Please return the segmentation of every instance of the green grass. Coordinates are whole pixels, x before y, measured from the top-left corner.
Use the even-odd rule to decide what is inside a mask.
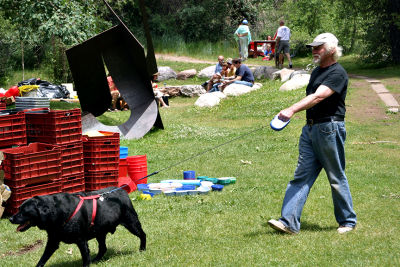
[[[237,177],[237,183],[225,187],[222,192],[199,196],[173,197],[157,196],[149,201],[137,200],[138,192],[130,194],[148,238],[147,252],[138,253],[139,241],[123,227],[119,227],[114,235],[108,235],[107,245],[109,249],[103,261],[92,266],[333,266],[398,266],[400,262],[398,254],[400,250],[400,182],[399,178],[400,168],[400,114],[387,114],[387,118],[363,123],[350,113],[346,122],[348,134],[346,145],[347,174],[358,219],[357,230],[345,235],[337,235],[329,184],[323,172],[312,189],[303,212],[301,233],[295,236],[287,236],[277,233],[267,226],[266,222],[272,218],[278,218],[286,186],[296,167],[298,152],[298,138],[305,119],[305,113],[297,114],[290,124],[281,132],[273,132],[267,124],[278,111],[304,96],[304,90],[278,92],[280,82],[264,80],[262,89],[239,97],[230,97],[222,101],[218,107],[201,109],[194,106],[195,98],[170,98],[171,108],[160,110],[165,130],[153,130],[139,140],[121,140],[121,145],[129,146],[129,155],[148,154],[148,172],[167,169],[149,178],[150,183],[172,178],[181,179],[183,170],[195,170],[197,174],[215,177],[228,176]],[[0,222],[0,259],[3,266],[31,266],[37,262],[43,252],[44,247],[20,256],[10,254],[39,239],[46,240],[46,234],[35,227],[24,233],[15,233],[15,227],[4,218]],[[48,262],[48,266],[81,266],[81,257],[75,245],[62,244],[59,249]],[[105,113],[99,120],[109,124],[122,121],[129,116],[129,112]],[[231,140],[241,135],[245,135],[237,140],[184,163],[180,162],[207,149]],[[361,89],[350,87],[347,104],[352,105],[353,101],[360,101],[357,96]],[[93,257],[97,251],[97,242],[92,240],[89,244]],[[57,108],[70,108],[78,105],[59,103]],[[372,143],[376,141],[391,141],[384,143]],[[241,160],[252,161],[244,165]],[[72,247],[72,255],[66,253]],[[257,129],[252,135],[247,133]]]

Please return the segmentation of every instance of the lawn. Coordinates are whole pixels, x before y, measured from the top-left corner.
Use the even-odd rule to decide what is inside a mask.
[[[323,172],[312,189],[302,214],[302,228],[299,235],[288,236],[277,233],[267,226],[267,221],[272,218],[278,218],[286,186],[296,167],[298,152],[298,138],[305,119],[305,113],[299,113],[283,131],[275,132],[269,128],[269,122],[279,110],[302,98],[305,91],[279,92],[280,83],[276,81],[262,81],[264,86],[258,90],[239,97],[230,97],[222,101],[218,107],[201,109],[194,106],[195,98],[174,98],[170,99],[171,108],[160,110],[165,129],[152,131],[139,140],[121,140],[121,145],[129,146],[129,155],[148,154],[148,172],[164,170],[148,179],[151,183],[165,179],[181,179],[183,170],[195,170],[197,175],[206,175],[212,177],[233,176],[237,178],[237,184],[226,186],[222,191],[199,196],[169,197],[159,195],[148,201],[138,200],[138,192],[130,193],[132,200],[148,238],[147,251],[140,253],[138,239],[121,226],[113,235],[109,235],[107,244],[109,249],[103,260],[92,266],[400,266],[400,260],[400,192],[400,114],[387,114],[380,119],[361,120],[349,110],[346,123],[347,129],[346,153],[347,159],[347,174],[358,219],[356,231],[343,235],[337,235],[329,184]],[[1,266],[31,266],[37,263],[44,249],[43,245],[27,253],[20,252],[23,248],[33,244],[38,240],[46,240],[45,232],[33,228],[24,233],[15,233],[16,227],[3,218],[0,222],[0,254]],[[48,266],[81,266],[81,258],[78,248],[74,245],[61,244],[60,249],[49,259]],[[371,88],[353,87],[355,80],[351,80],[347,104],[351,108],[357,106],[364,100],[358,96],[364,91]],[[112,123],[129,117],[128,111],[107,113],[100,118],[103,122]],[[236,140],[185,162],[181,161],[236,138]],[[97,251],[97,242],[93,240],[88,243],[93,257]],[[57,103],[54,107],[67,108],[75,106]]]

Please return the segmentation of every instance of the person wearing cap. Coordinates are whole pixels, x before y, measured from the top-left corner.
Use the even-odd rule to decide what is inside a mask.
[[[345,100],[347,92],[348,80],[347,73],[337,61],[341,54],[342,49],[338,45],[338,40],[332,33],[324,33],[319,35],[307,46],[312,48],[313,62],[319,65],[312,72],[309,83],[306,89],[306,97],[293,105],[280,111],[278,115],[279,119],[286,121],[292,118],[295,113],[306,110],[306,124],[303,128],[299,141],[299,155],[297,167],[294,174],[294,178],[288,184],[283,202],[280,219],[267,221],[269,225],[276,230],[284,233],[295,234],[300,231],[300,219],[304,205],[311,189],[321,170],[325,169],[331,188],[335,217],[339,226],[336,231],[341,234],[351,231],[355,228],[357,219],[353,207],[352,198],[345,172],[345,155],[344,144],[346,137],[346,132],[344,119],[345,115]]]
[[[246,65],[241,63],[241,58],[237,58],[232,60],[232,62],[235,68],[236,68],[235,77],[225,79],[220,88],[221,92],[222,91],[224,90],[226,86],[233,83],[245,85],[251,87],[253,86],[254,82],[254,77],[252,72]]]
[[[226,77],[227,79],[234,78],[236,71],[236,67],[233,65],[232,58],[228,58],[227,61],[228,67],[228,71]]]
[[[248,46],[251,41],[251,34],[248,26],[248,22],[245,18],[234,33],[235,40],[239,42],[239,55],[241,59],[246,60],[248,57]]]
[[[279,24],[280,24],[280,26],[277,31],[276,39],[276,43],[277,51],[275,56],[276,58],[276,62],[278,61],[280,53],[283,51],[283,52],[288,60],[289,64],[289,68],[293,68],[292,63],[290,55],[290,44],[289,44],[291,33],[290,29],[286,26],[283,24],[285,24],[283,20],[281,20]],[[277,67],[282,67],[280,62]]]

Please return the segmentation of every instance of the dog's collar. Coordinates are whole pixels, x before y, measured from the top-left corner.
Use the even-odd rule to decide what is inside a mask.
[[[65,224],[69,222],[78,212],[81,208],[83,204],[84,200],[93,200],[92,206],[93,205],[92,213],[92,217],[90,227],[94,225],[94,221],[96,216],[97,210],[97,199],[101,197],[100,195],[95,195],[91,196],[88,196],[84,197],[79,195],[80,201],[72,214],[67,220],[65,223]]]

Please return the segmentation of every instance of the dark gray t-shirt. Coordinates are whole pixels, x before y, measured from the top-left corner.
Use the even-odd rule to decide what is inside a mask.
[[[306,115],[307,119],[316,119],[323,118],[331,116],[345,116],[346,109],[345,106],[345,100],[347,92],[348,80],[348,76],[346,72],[342,66],[338,63],[335,63],[325,68],[317,67],[311,74],[310,81],[306,89],[306,94],[308,95],[314,93],[320,85],[324,85],[336,92],[330,96],[311,108],[306,111]]]
[[[237,76],[241,76],[243,78],[240,80],[244,81],[249,82],[254,82],[254,77],[251,71],[246,65],[242,64],[241,64],[239,68],[236,71],[235,75]]]

